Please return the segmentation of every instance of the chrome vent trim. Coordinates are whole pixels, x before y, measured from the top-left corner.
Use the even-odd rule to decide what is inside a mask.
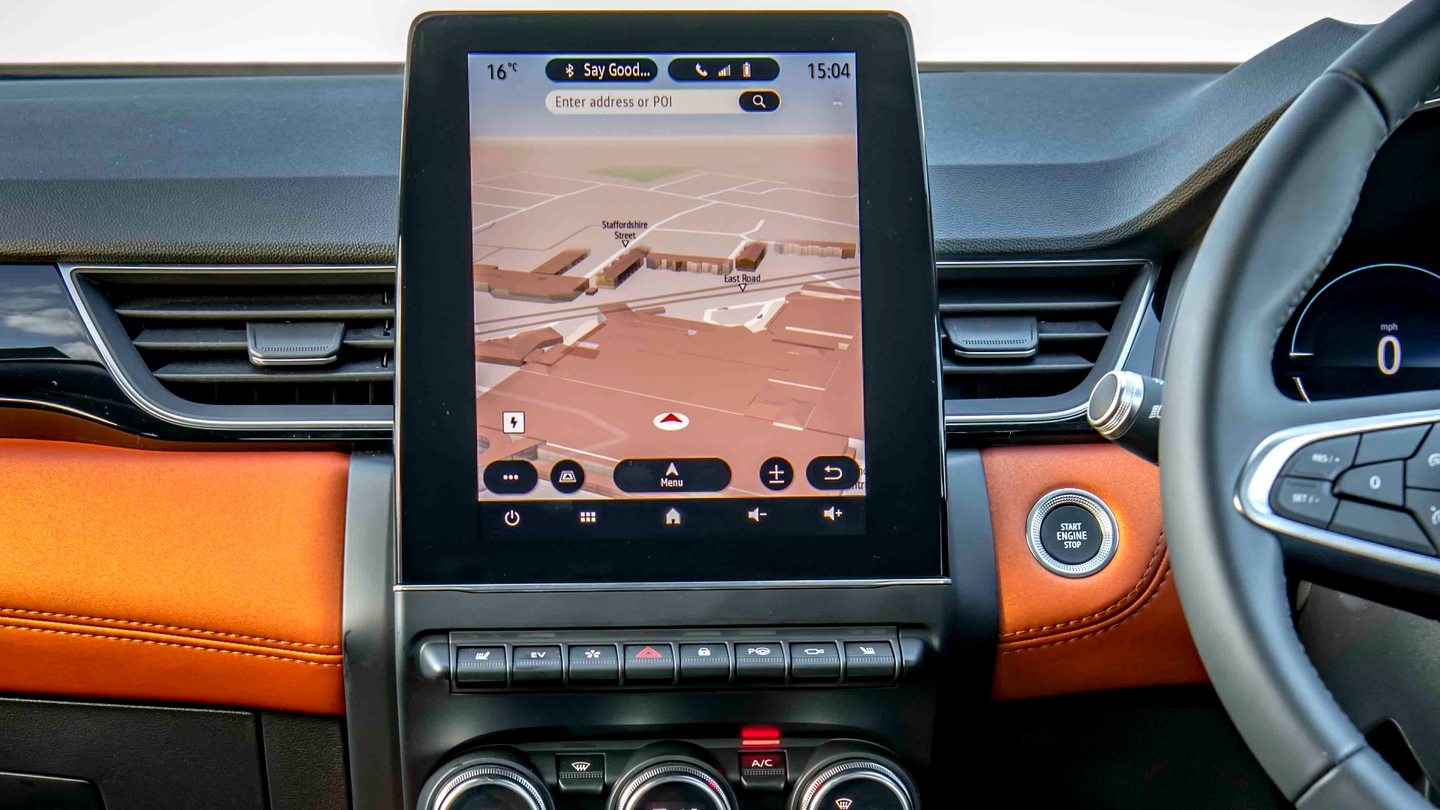
[[[246,375],[264,373],[244,359],[248,344],[244,319],[287,314],[257,306],[186,312],[174,306],[137,309],[151,323],[177,316],[200,314],[215,321],[234,320],[235,329],[187,329],[180,319],[175,327],[146,328],[132,340],[121,322],[120,317],[91,280],[148,281],[171,279],[177,283],[224,283],[227,277],[252,279],[271,276],[281,285],[301,279],[343,280],[356,284],[394,284],[395,267],[371,265],[130,265],[60,264],[60,271],[67,289],[115,384],[139,409],[161,421],[186,428],[241,431],[340,431],[391,432],[394,423],[392,405],[283,404],[279,405],[228,405],[194,402],[175,395],[161,382],[169,367],[152,372],[140,352],[154,349],[237,350],[241,355],[237,363],[217,359],[189,361],[200,365],[191,370],[182,365],[177,371],[205,375],[217,380],[243,380]],[[385,370],[372,368],[373,363],[337,364],[328,368],[359,380],[389,380],[393,375],[393,357]],[[393,336],[374,335],[372,329],[347,329],[343,342],[346,347],[383,348],[393,343]],[[335,318],[348,313],[364,313],[366,317],[384,316],[376,307],[348,300],[333,308]],[[345,381],[312,368],[314,375],[328,382]],[[304,309],[310,317],[322,310]]]
[[[943,277],[947,271],[971,271],[989,268],[1042,272],[1053,271],[1061,279],[1066,270],[1084,268],[1136,268],[1135,287],[1120,302],[1116,319],[1110,328],[1101,359],[1115,346],[1110,361],[1091,364],[1087,380],[1124,367],[1152,302],[1158,271],[1155,261],[1139,258],[1088,259],[936,261],[937,277]],[[1001,429],[1082,419],[1086,410],[1086,397],[1081,395],[1075,403],[1064,407],[989,411],[984,410],[984,403],[1004,403],[1011,398],[945,399],[944,425],[948,428],[975,427],[989,429]],[[941,319],[950,312],[937,296],[937,339],[943,340],[944,331]],[[963,402],[979,406],[975,412],[949,413],[949,405]],[[942,351],[942,371],[954,361]],[[953,305],[949,308],[957,313],[966,311]],[[1035,399],[1059,399],[1065,395]]]

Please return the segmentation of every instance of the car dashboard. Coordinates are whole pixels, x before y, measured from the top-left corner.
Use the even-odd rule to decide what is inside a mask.
[[[636,540],[710,508],[678,502],[665,516],[589,510],[589,521],[618,521],[586,544],[544,545],[547,513],[515,501],[484,511],[484,491],[575,491],[597,475],[594,465],[510,451],[511,430],[436,432],[405,422],[419,390],[454,375],[407,349],[440,330],[444,300],[415,311],[426,262],[402,258],[402,120],[407,78],[399,65],[251,73],[219,67],[58,69],[0,81],[0,388],[5,581],[0,590],[0,718],[0,798],[18,773],[33,790],[113,809],[175,803],[212,807],[451,807],[469,791],[531,809],[613,807],[815,808],[949,804],[962,783],[1023,776],[1037,756],[1056,762],[1056,784],[1039,792],[1126,807],[1149,759],[1134,749],[1116,787],[1075,787],[1088,770],[1112,768],[1135,739],[1121,733],[1070,761],[1060,744],[1127,712],[1125,695],[1216,751],[1224,777],[1199,790],[1250,790],[1262,805],[1275,799],[1218,711],[1176,595],[1162,523],[1158,467],[1100,440],[1085,419],[1091,390],[1109,371],[1163,377],[1173,315],[1201,238],[1228,184],[1285,106],[1366,30],[1326,19],[1239,65],[918,65],[928,203],[931,259],[888,266],[934,294],[864,327],[922,336],[886,357],[888,379],[934,409],[934,424],[914,425],[912,400],[866,415],[866,430],[933,439],[943,456],[910,482],[937,510],[921,523],[911,500],[819,500],[813,537],[762,543],[744,533],[790,506],[751,500],[703,547]],[[1276,339],[1275,384],[1300,401],[1434,388],[1440,263],[1428,238],[1437,111],[1422,109],[1382,149],[1345,241]],[[828,470],[852,488],[850,465],[929,464],[922,440],[899,442],[886,463],[871,437],[868,454],[763,459],[776,485],[826,497]],[[458,367],[537,365],[561,335],[529,345],[476,342]],[[481,541],[428,493],[461,479],[470,510],[479,474]],[[499,213],[572,192],[501,184],[490,190]],[[835,528],[847,509],[861,523],[911,527],[870,548]],[[659,489],[674,471],[610,464],[605,483]],[[461,286],[518,282],[478,259]],[[692,414],[645,411],[657,430],[689,431]],[[825,333],[805,351],[844,351],[847,337]],[[1155,797],[1197,775],[1154,776]],[[683,175],[611,177],[652,186]],[[524,519],[526,543],[498,540]],[[591,336],[559,348],[614,346]],[[715,471],[688,466],[692,485]],[[606,296],[603,281],[574,295]]]

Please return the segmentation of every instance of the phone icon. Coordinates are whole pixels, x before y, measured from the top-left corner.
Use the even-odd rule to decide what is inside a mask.
[[[701,63],[697,62],[695,65],[695,70],[698,75],[703,78],[707,78],[709,74],[707,72],[704,68]]]

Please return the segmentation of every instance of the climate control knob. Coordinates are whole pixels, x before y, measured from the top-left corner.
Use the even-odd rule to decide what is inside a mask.
[[[710,768],[697,762],[673,760],[657,762],[644,766],[618,784],[610,803],[610,810],[672,810],[679,807],[688,810],[736,810],[736,804],[728,784]]]
[[[459,759],[444,766],[427,781],[417,806],[426,810],[554,810],[554,804],[543,781],[523,764],[522,760],[505,752],[487,752]]]
[[[832,761],[815,768],[799,783],[791,805],[791,810],[917,810],[918,804],[908,779],[898,765],[882,762],[867,756]]]

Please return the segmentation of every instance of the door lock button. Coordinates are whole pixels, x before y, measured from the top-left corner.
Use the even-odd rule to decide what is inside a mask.
[[[730,660],[727,646],[723,641],[709,644],[680,644],[679,676],[680,682],[725,682],[729,680],[730,670]]]

